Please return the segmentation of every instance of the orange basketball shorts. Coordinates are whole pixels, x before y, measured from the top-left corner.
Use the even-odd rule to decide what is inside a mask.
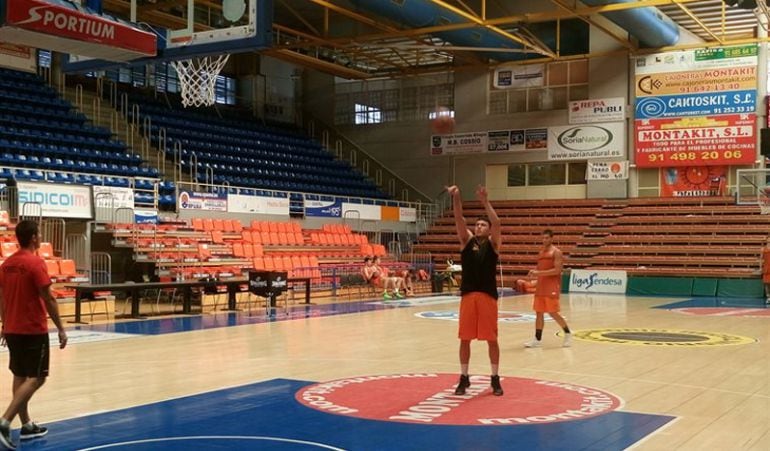
[[[475,339],[489,341],[496,341],[498,336],[498,306],[497,302],[493,297],[486,293],[480,292],[470,292],[462,295],[460,307],[459,326],[458,337],[462,340],[471,340]]]
[[[536,295],[534,296],[533,309],[534,311],[540,313],[556,313],[560,311],[560,300],[559,296]]]

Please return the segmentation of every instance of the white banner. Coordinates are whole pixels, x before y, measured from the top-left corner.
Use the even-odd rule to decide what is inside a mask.
[[[583,293],[612,293],[625,294],[627,285],[627,275],[626,271],[619,271],[599,270],[595,271],[589,270],[582,270],[572,269],[570,276],[570,280],[569,291]]]
[[[35,72],[37,67],[37,50],[34,48],[19,45],[0,42],[0,66],[9,67],[11,68],[28,72]]]
[[[625,122],[615,122],[598,124],[549,127],[548,132],[548,159],[557,161],[570,160],[584,160],[602,158],[626,158],[625,143]]]
[[[580,124],[602,122],[613,122],[625,120],[625,99],[621,97],[613,98],[573,101],[569,103],[569,124]]]
[[[470,133],[464,133],[445,135],[435,135],[431,137],[431,155],[443,155],[469,153],[479,153],[487,151],[488,136],[487,132],[472,132]]]
[[[653,54],[636,58],[635,63],[635,75],[677,72],[691,71],[729,67],[754,66],[758,65],[758,48],[756,44],[748,44],[743,46],[727,47],[717,47],[705,49],[688,50]]]
[[[399,207],[399,220],[402,222],[416,222],[417,218],[416,213],[416,208],[411,208]]]
[[[231,213],[247,213],[289,216],[289,197],[281,198],[241,195],[233,194],[229,194],[228,197],[227,211]]]
[[[224,192],[220,193],[194,192],[181,191],[178,200],[178,206],[179,210],[195,210],[214,211],[227,212],[227,204],[228,194]]]
[[[134,201],[134,194],[133,189],[121,187],[93,186],[94,205],[98,208],[110,208],[114,209],[123,208],[135,208]]]
[[[378,205],[368,205],[342,202],[342,214],[343,218],[348,216],[352,218],[360,217],[361,220],[375,220],[379,221],[382,217],[381,214],[382,208]],[[354,212],[349,215],[345,214],[349,212]],[[357,211],[359,216],[355,213]]]
[[[89,219],[93,218],[91,186],[59,185],[55,184],[19,182],[17,186],[19,215],[37,215],[39,210],[43,217],[72,218]],[[28,204],[40,204],[40,210],[37,206]]]
[[[532,64],[534,65],[519,66],[499,67],[495,69],[493,84],[495,88],[500,89],[518,88],[541,87],[544,85],[545,73],[545,64]]]
[[[586,180],[615,180],[628,179],[629,175],[629,161],[603,162],[597,162],[589,161],[587,164],[587,169]]]

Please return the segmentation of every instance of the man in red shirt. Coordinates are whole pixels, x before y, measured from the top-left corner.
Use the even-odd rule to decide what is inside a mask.
[[[64,348],[67,343],[67,336],[61,323],[57,304],[50,291],[51,280],[47,272],[45,261],[35,254],[40,242],[37,222],[24,220],[16,226],[15,233],[21,249],[7,259],[0,267],[0,318],[2,322],[2,341],[8,346],[10,357],[9,367],[13,375],[13,398],[0,420],[0,443],[10,450],[17,448],[11,438],[10,424],[18,413],[22,424],[20,439],[25,440],[44,436],[48,430],[31,421],[28,410],[28,402],[34,394],[45,382],[49,369],[49,345],[47,315],[51,317],[57,328],[60,348]]]

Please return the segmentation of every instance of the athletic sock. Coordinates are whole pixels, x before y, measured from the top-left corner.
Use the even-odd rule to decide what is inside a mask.
[[[494,376],[498,375],[499,365],[500,364],[491,364],[491,375]]]
[[[542,338],[543,329],[536,329],[536,333],[535,336],[536,340],[540,341]]]
[[[461,374],[465,376],[469,375],[468,374],[469,364],[461,364]]]

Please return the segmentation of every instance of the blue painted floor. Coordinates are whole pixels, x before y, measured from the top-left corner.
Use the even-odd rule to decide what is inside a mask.
[[[653,308],[664,309],[689,308],[766,308],[770,307],[766,304],[765,299],[759,298],[728,298],[706,297],[700,297],[657,306]]]
[[[541,425],[470,426],[422,425],[360,419],[325,413],[302,405],[294,399],[295,393],[310,382],[277,379],[270,381],[217,391],[116,411],[103,413],[47,424],[51,432],[45,437],[23,443],[23,450],[127,450],[138,451],[183,450],[300,450],[335,449],[356,450],[472,450],[476,451],[513,449],[530,450],[622,450],[671,421],[673,417],[623,412],[613,412],[588,419]]]

